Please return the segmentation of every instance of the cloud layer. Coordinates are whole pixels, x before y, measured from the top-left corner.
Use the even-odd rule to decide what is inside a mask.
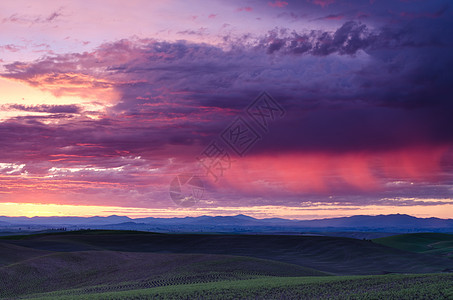
[[[450,6],[440,3],[423,14],[414,4],[411,12],[385,12],[376,6],[374,19],[356,16],[363,4],[349,3],[355,9],[347,11],[337,1],[310,1],[303,7],[317,12],[318,17],[307,16],[310,26],[277,27],[262,25],[262,29],[243,34],[223,33],[217,36],[218,43],[133,37],[103,43],[89,51],[52,54],[34,60],[3,63],[2,78],[23,83],[59,97],[75,97],[84,100],[78,103],[61,105],[6,103],[2,105],[2,111],[16,114],[0,124],[2,174],[0,190],[9,201],[51,201],[69,204],[86,204],[164,208],[173,206],[167,195],[169,181],[177,174],[197,170],[196,156],[240,115],[247,119],[245,108],[265,89],[286,111],[285,116],[270,124],[269,132],[264,132],[249,119],[261,138],[245,157],[236,157],[220,182],[206,181],[209,194],[200,205],[208,207],[272,205],[295,206],[304,203],[338,203],[344,205],[432,205],[432,202],[397,200],[404,198],[449,198],[452,192],[453,103],[452,43],[449,38],[453,33]],[[289,25],[295,18],[283,10],[298,7],[298,3],[278,1],[259,6],[256,1],[236,13],[254,13],[258,10],[264,16],[279,10],[277,20],[287,17]],[[64,8],[56,14],[34,20],[55,22],[64,16]],[[33,189],[40,191],[30,200]],[[103,108],[93,110],[93,104]]]

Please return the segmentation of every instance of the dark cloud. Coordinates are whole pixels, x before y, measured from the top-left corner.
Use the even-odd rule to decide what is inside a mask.
[[[447,12],[450,7],[449,3],[443,3],[440,8],[433,12],[428,12],[424,11],[424,12],[403,11],[399,13],[399,17],[400,16],[404,18],[414,19],[421,18],[438,18],[442,16]]]
[[[71,104],[73,105],[32,105],[10,104],[12,105],[7,105],[3,107],[4,109],[11,110],[18,110],[32,112],[55,113],[71,113],[76,114],[81,112],[81,107],[77,105]]]
[[[268,53],[277,53],[301,55],[304,54],[309,54],[317,56],[325,56],[333,54],[348,55],[354,55],[360,50],[365,51],[367,53],[392,49],[401,49],[409,47],[430,47],[434,46],[443,47],[451,46],[451,42],[447,39],[445,34],[451,33],[451,30],[443,30],[440,32],[431,25],[429,29],[420,24],[406,24],[403,26],[392,27],[386,26],[378,30],[374,29],[370,29],[367,25],[356,21],[347,21],[333,32],[316,30],[305,32],[290,31],[286,29],[275,29],[267,33],[259,42],[259,47],[265,47]],[[334,15],[330,15],[325,18],[332,17],[336,17]]]
[[[227,50],[211,45],[183,42],[159,42],[152,40],[123,40],[103,45],[91,53],[61,55],[45,58],[30,64],[21,62],[6,65],[7,72],[2,76],[22,80],[34,85],[51,84],[58,87],[60,82],[76,86],[86,84],[92,88],[106,89],[112,87],[121,94],[121,101],[109,110],[111,114],[128,116],[141,123],[147,120],[160,120],[155,130],[161,130],[160,121],[192,128],[184,139],[181,134],[159,141],[159,144],[206,142],[228,124],[228,120],[239,113],[264,89],[271,93],[288,111],[286,119],[275,125],[271,139],[279,142],[273,144],[263,141],[262,151],[273,149],[280,151],[328,151],[383,150],[429,143],[449,145],[452,141],[451,100],[453,79],[450,72],[453,62],[447,42],[436,33],[426,40],[426,31],[417,31],[419,25],[401,25],[370,30],[367,25],[349,20],[332,32],[313,31],[301,34],[283,29],[271,31],[256,44],[246,44],[251,40],[232,41],[233,49]],[[45,107],[48,112],[76,113],[76,107]],[[21,107],[25,110],[44,109]],[[106,71],[99,74],[99,68]]]
[[[186,30],[177,32],[178,34],[187,35],[193,35],[200,36],[207,35],[207,28],[203,27],[196,30]]]

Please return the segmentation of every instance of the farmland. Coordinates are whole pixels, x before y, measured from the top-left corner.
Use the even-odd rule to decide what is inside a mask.
[[[393,247],[399,249],[416,253],[421,253],[437,255],[453,258],[453,234],[431,233],[416,233],[414,234],[408,234],[396,235],[388,237],[375,239],[374,242],[387,246]]]
[[[129,231],[105,231],[85,230],[81,231],[23,236],[11,236],[0,238],[0,297],[5,298],[82,299],[88,296],[93,299],[145,299],[149,298],[174,299],[213,298],[227,299],[248,298],[283,298],[288,299],[309,298],[351,298],[358,299],[379,298],[398,299],[402,298],[447,299],[452,294],[453,274],[442,272],[453,268],[453,260],[439,254],[416,253],[383,245],[373,241],[339,237],[305,236],[200,234],[159,234]],[[420,236],[414,235],[415,241]],[[411,240],[409,234],[405,239]]]
[[[92,299],[195,299],[205,298],[226,299],[324,299],[332,298],[337,299],[446,299],[453,297],[453,274],[445,275],[429,274],[427,275],[402,275],[315,277],[269,277],[239,280],[226,280],[218,282],[188,284],[182,285],[172,285],[161,287],[123,291],[93,293],[93,290],[84,289],[63,291],[38,295],[31,295],[28,299],[53,299],[57,297],[61,299],[84,299],[88,296]]]

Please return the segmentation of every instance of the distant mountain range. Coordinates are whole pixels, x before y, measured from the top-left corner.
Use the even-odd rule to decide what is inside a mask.
[[[29,228],[44,227],[42,228],[63,227],[70,229],[111,229],[140,230],[162,232],[275,232],[322,231],[367,231],[390,232],[418,232],[422,231],[445,232],[453,232],[453,219],[425,218],[419,218],[402,214],[383,215],[371,216],[363,215],[348,217],[308,220],[292,220],[277,218],[258,219],[241,214],[234,216],[209,216],[174,218],[137,218],[133,219],[126,216],[120,216],[114,215],[106,217],[34,217],[30,218],[24,217],[12,217],[0,216],[0,228],[24,226]]]

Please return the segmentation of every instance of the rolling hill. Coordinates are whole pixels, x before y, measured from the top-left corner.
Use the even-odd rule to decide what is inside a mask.
[[[222,255],[181,254],[166,254],[131,252],[101,251],[79,251],[75,252],[56,252],[27,259],[0,267],[0,297],[13,297],[26,294],[47,292],[65,289],[84,288],[89,288],[91,292],[100,292],[111,291],[113,286],[115,291],[145,288],[177,284],[181,284],[257,278],[261,276],[316,276],[327,275],[325,273],[295,265],[272,261],[253,258]]]
[[[244,235],[207,234],[156,234],[143,232],[79,231],[54,234],[23,236],[17,239],[5,238],[0,239],[0,244],[4,243],[38,250],[66,252],[77,251],[106,251],[166,253],[234,255],[266,259],[302,266],[334,274],[348,275],[355,274],[415,273],[439,272],[447,268],[453,268],[453,260],[436,256],[408,252],[379,244],[371,241],[339,237],[315,236]]]
[[[453,258],[453,235],[449,234],[433,233],[417,233],[413,234],[396,235],[392,236],[372,240],[376,243],[410,252],[419,253],[423,253],[443,256]]]
[[[14,263],[29,259],[35,257],[42,256],[53,252],[48,251],[18,246],[13,244],[5,243],[0,243],[0,267]]]
[[[374,274],[401,273],[427,273],[453,270],[453,260],[439,255],[409,252],[370,241],[341,237],[274,235],[180,234],[167,234],[131,231],[82,230],[31,235],[0,237],[0,298],[49,299],[146,299],[152,297],[169,299],[222,297],[229,299],[262,297],[272,295],[276,298],[295,299],[334,295],[362,299],[370,296],[392,299],[430,296],[447,297],[453,292],[450,288],[453,278],[452,274],[414,275],[399,274],[367,276]],[[448,242],[445,236],[431,236],[430,241],[440,240]],[[361,276],[333,276],[331,275],[357,275]]]

